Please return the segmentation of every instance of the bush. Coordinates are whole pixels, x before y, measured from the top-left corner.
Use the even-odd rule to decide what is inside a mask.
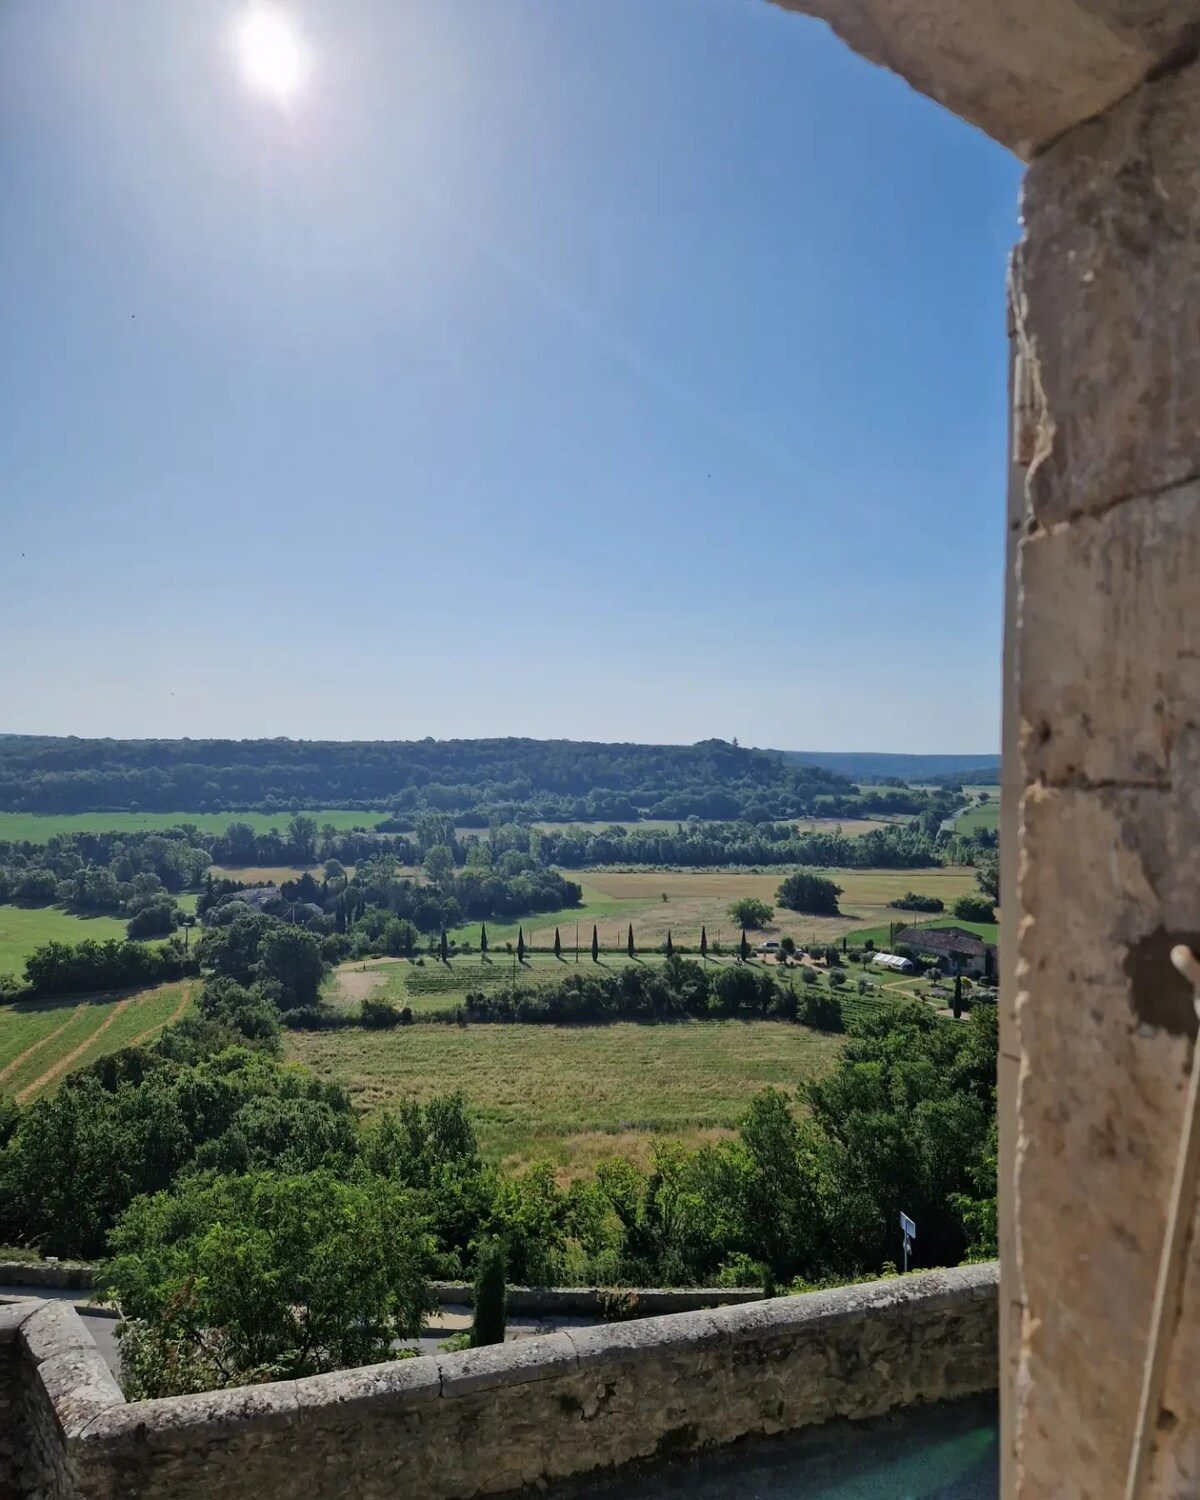
[[[482,1245],[477,1255],[473,1298],[474,1314],[471,1335],[472,1345],[476,1347],[504,1343],[506,1323],[506,1269],[504,1252],[499,1242],[493,1240]]]
[[[995,921],[995,913],[991,901],[982,895],[965,894],[957,899],[953,907],[954,915],[965,920],[989,923]]]
[[[744,897],[728,905],[728,916],[738,926],[751,930],[761,929],[769,924],[774,915],[773,908],[758,898]]]
[[[400,1024],[402,1019],[400,1010],[388,1000],[366,997],[362,1000],[360,1009],[362,1025],[374,1029],[390,1029]]]
[[[829,972],[829,984],[837,989],[845,986],[847,982],[847,977],[844,971],[840,968],[835,968]]]
[[[944,911],[944,903],[940,898],[909,891],[903,895],[889,902],[888,906],[898,909],[935,913]]]
[[[844,1019],[841,1001],[834,995],[814,988],[805,993],[800,1001],[797,1018],[801,1024],[821,1031],[837,1033],[844,1031]]]

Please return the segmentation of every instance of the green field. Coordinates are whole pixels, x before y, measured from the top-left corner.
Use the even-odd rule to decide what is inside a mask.
[[[27,841],[44,844],[55,834],[158,831],[188,823],[207,833],[223,832],[232,821],[248,824],[261,833],[273,828],[283,833],[292,814],[286,810],[273,813],[245,812],[200,813],[194,812],[155,813],[151,812],[93,812],[74,814],[43,814],[0,812],[0,840]],[[319,826],[331,824],[340,831],[356,827],[373,828],[387,817],[386,813],[333,809],[310,810],[304,814],[315,818]]]
[[[989,801],[974,807],[960,816],[955,823],[955,832],[962,834],[969,834],[981,829],[994,831],[998,828],[999,802],[994,791]]]
[[[0,973],[22,973],[26,959],[36,947],[50,941],[77,943],[88,937],[101,941],[111,938],[125,939],[126,920],[109,916],[77,916],[56,907],[28,908],[5,904],[0,906]]]
[[[193,987],[184,981],[126,995],[93,1000],[23,1001],[0,1007],[0,1090],[24,1102],[54,1088],[68,1072],[133,1043],[150,1040],[159,1029],[184,1011]]]
[[[545,1158],[569,1176],[616,1152],[646,1161],[654,1136],[675,1136],[695,1143],[732,1129],[754,1093],[771,1084],[792,1092],[800,1081],[828,1068],[843,1041],[783,1022],[695,1021],[654,1026],[623,1023],[600,1027],[422,1025],[395,1030],[288,1034],[287,1053],[307,1063],[322,1077],[345,1083],[357,1104],[368,1111],[460,1088],[466,1093],[488,1157],[514,1165]]]
[[[727,915],[728,904],[743,896],[754,896],[774,905],[775,893],[790,869],[778,867],[759,872],[690,869],[564,872],[582,886],[583,905],[504,924],[487,924],[493,949],[517,938],[518,928],[539,945],[551,943],[557,924],[564,945],[573,948],[577,921],[583,948],[589,947],[592,923],[597,924],[602,947],[623,950],[627,925],[633,924],[637,943],[644,951],[663,945],[668,929],[677,943],[697,946],[703,925],[711,942],[719,940],[729,948],[740,936]],[[802,944],[836,942],[853,930],[889,920],[888,902],[912,888],[941,898],[949,909],[957,897],[976,890],[973,870],[963,867],[944,867],[925,870],[820,870],[842,887],[839,916],[815,918],[778,908],[772,926],[751,935],[752,941],[790,935]],[[450,936],[476,944],[479,936],[478,922],[458,927]]]

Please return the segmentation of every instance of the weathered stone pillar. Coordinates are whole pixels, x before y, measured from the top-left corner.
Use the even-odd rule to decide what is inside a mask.
[[[1096,117],[1068,130],[1033,159],[1024,191],[1025,236],[1016,263],[1018,340],[1037,409],[1018,562],[1015,691],[1021,741],[1017,911],[1003,910],[1005,924],[1019,920],[1016,1015],[1019,1062],[1014,1213],[1021,1337],[1016,1396],[1015,1494],[1099,1500],[1123,1495],[1195,1023],[1189,990],[1168,963],[1171,944],[1185,940],[1200,950],[1200,63],[1177,61]],[[1200,1493],[1200,1240],[1193,1240],[1181,1322],[1168,1375],[1152,1494],[1180,1499]]]

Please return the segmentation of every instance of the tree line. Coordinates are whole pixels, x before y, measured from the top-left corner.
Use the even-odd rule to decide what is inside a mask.
[[[818,796],[851,793],[854,784],[836,772],[786,763],[777,755],[711,739],[689,747],[518,739],[385,742],[100,740],[5,735],[0,738],[0,808],[50,813],[103,809],[220,811],[231,808],[298,811],[320,806],[375,807],[408,814],[424,808],[459,814],[520,807],[532,818],[633,818],[641,814],[670,817],[797,816],[809,810]]]

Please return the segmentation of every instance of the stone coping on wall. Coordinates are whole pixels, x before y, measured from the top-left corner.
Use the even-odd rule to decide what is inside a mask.
[[[72,1306],[61,1302],[30,1302],[0,1309],[0,1346],[0,1359],[14,1357],[35,1428],[41,1423],[39,1493],[46,1500],[160,1500],[217,1495],[223,1500],[322,1500],[348,1495],[444,1500],[499,1493],[683,1449],[725,1444],[753,1434],[779,1433],[838,1418],[869,1418],[915,1402],[950,1400],[994,1390],[997,1383],[997,1267],[983,1264],[740,1306],[673,1314],[270,1384],[139,1403],[126,1403]]]
[[[509,1286],[506,1293],[510,1312],[532,1314],[594,1316],[600,1318],[640,1317],[763,1301],[763,1292],[755,1288],[710,1287],[706,1288],[542,1287]],[[84,1262],[0,1261],[0,1286],[90,1290],[96,1286],[100,1268]],[[469,1282],[433,1281],[428,1288],[433,1302],[441,1306],[470,1304],[474,1292]]]

